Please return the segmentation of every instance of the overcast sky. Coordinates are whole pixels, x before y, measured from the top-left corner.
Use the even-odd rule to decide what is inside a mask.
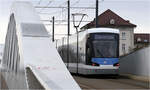
[[[150,33],[150,0],[105,0],[103,1],[104,2],[100,1],[99,10],[99,14],[100,14],[105,11],[105,10],[110,9],[117,14],[126,20],[130,20],[130,22],[137,25],[137,26],[135,29],[135,33]],[[9,18],[10,12],[10,8],[13,1],[16,1],[14,0],[0,0],[0,43],[4,43],[5,37],[6,32]],[[52,16],[55,16],[57,20],[67,19],[67,10],[59,9],[37,9],[36,8],[37,12],[44,13],[49,13],[49,15],[41,14],[40,13],[41,19],[51,19]],[[64,6],[68,5],[66,3],[67,0],[18,0],[21,1],[28,1],[32,2],[34,6]],[[95,6],[95,0],[70,0],[71,2],[71,6],[87,6],[91,7]],[[80,13],[85,13],[89,16],[87,17],[85,17],[84,20],[93,20],[93,19],[95,16],[95,11],[93,10],[87,10],[83,9],[79,10],[74,9],[70,11],[72,12],[70,13],[82,12]],[[57,32],[57,33],[62,32],[65,34],[67,30],[66,26],[64,26],[58,25],[60,26],[56,26]],[[50,32],[51,29],[51,26],[47,26],[47,28]],[[73,34],[75,30],[74,30],[71,25],[71,31]],[[62,28],[65,29],[60,31],[60,30],[58,29]],[[87,23],[82,23],[81,26],[82,26]],[[51,1],[53,2],[48,2]],[[59,23],[61,23],[60,21]]]

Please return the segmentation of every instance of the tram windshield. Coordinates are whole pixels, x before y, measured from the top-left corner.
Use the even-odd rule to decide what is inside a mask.
[[[116,35],[114,34],[109,35],[111,34],[101,34],[103,35],[99,34],[95,34],[93,40],[92,41],[93,47],[94,57],[107,58],[116,58],[118,55],[118,40]]]

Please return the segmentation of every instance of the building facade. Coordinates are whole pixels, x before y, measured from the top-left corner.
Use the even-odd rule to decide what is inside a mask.
[[[130,22],[129,20],[125,20],[115,13],[109,9],[107,10],[98,16],[98,27],[102,27],[111,28],[119,29],[120,33],[120,47],[119,45],[120,52],[120,56],[130,53],[134,48],[134,28],[137,26],[131,23]],[[81,31],[84,30],[91,28],[94,28],[95,26],[95,18],[93,21],[89,23],[82,27],[81,26]]]

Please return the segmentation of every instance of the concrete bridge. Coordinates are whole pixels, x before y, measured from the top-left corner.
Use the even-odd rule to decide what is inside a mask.
[[[53,89],[66,90],[66,89],[70,90],[71,89],[80,90],[80,88],[67,69],[56,49],[55,46],[51,40],[51,38],[47,31],[45,27],[40,20],[39,16],[36,12],[34,8],[30,3],[26,2],[14,2],[16,3],[13,3],[11,10],[12,9],[8,26],[7,35],[6,35],[4,51],[2,62],[1,72],[0,72],[3,83],[4,84],[0,86],[2,86],[9,89],[44,89],[48,90]]]

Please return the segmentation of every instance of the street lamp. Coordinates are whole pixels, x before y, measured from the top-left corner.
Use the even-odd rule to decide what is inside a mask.
[[[78,44],[79,39],[78,36],[78,29],[83,19],[83,17],[87,14],[78,13],[74,13],[76,14],[72,14],[73,20],[73,24],[76,30],[77,38],[77,74],[78,72],[78,62],[79,62],[78,49],[79,45]],[[81,16],[81,19],[78,24],[75,24],[76,20],[75,22],[75,17],[77,16]]]

